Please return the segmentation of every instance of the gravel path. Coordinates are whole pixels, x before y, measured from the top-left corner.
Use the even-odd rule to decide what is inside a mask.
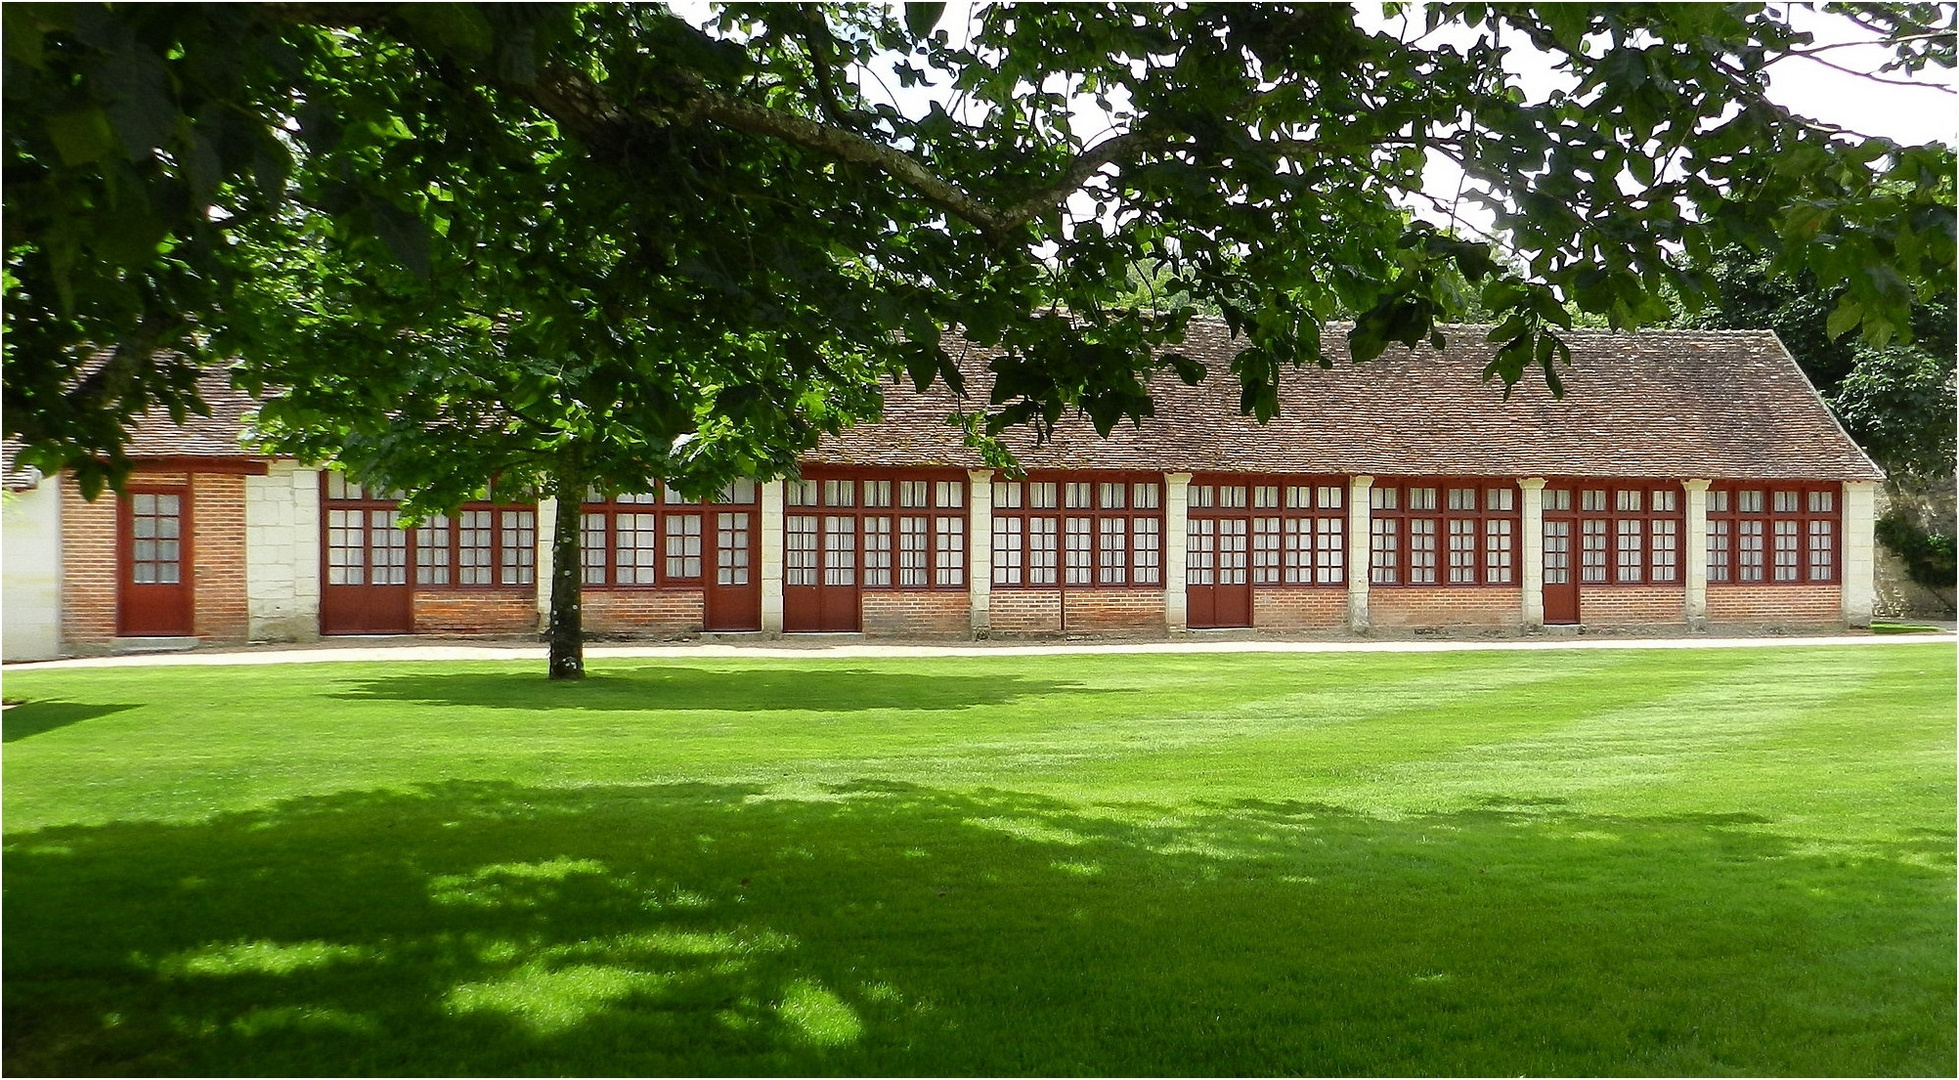
[[[1524,650],[1678,649],[1840,646],[1884,647],[1898,645],[1959,642],[1952,623],[1942,623],[1938,633],[1731,637],[1725,636],[1585,637],[1562,634],[1504,640],[1331,640],[1207,639],[1202,634],[1176,641],[922,644],[918,643],[864,644],[855,634],[827,640],[820,636],[786,640],[709,641],[656,644],[590,644],[586,649],[587,659],[640,658],[824,658],[1087,655],[1100,654],[1391,653]],[[255,665],[332,662],[494,660],[545,661],[547,648],[536,642],[482,642],[431,645],[424,639],[342,639],[329,644],[279,645],[96,657],[6,665],[8,671],[50,668]]]

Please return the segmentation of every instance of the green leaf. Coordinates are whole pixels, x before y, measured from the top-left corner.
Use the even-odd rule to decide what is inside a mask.
[[[93,163],[113,154],[119,146],[103,109],[91,107],[56,114],[46,120],[46,129],[63,163],[72,167]]]
[[[905,3],[905,22],[907,30],[916,38],[925,38],[935,29],[943,14],[946,7],[945,2],[937,3]]]
[[[1833,340],[1841,338],[1861,322],[1864,314],[1862,305],[1846,293],[1827,317],[1826,332],[1829,338]]]

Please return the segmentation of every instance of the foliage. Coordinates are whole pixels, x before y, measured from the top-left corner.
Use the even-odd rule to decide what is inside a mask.
[[[539,681],[512,663],[362,662],[9,671],[7,714],[6,1070],[11,1074],[490,1075],[1517,1075],[1907,1075],[1948,1071],[1954,1051],[1952,647],[1936,642],[1852,648],[1640,649],[1296,656],[1214,655],[607,660],[578,688]]]
[[[1900,504],[1895,506],[1876,520],[1876,538],[1900,557],[1911,580],[1922,586],[1944,592],[1951,592],[1959,578],[1959,554],[1950,522],[1941,523],[1944,527],[1927,529]]]
[[[1810,46],[1777,9],[1752,5],[1430,5],[1427,26],[1368,32],[1341,6],[985,6],[967,36],[937,26],[944,6],[729,5],[705,32],[654,6],[448,5],[10,5],[6,14],[6,431],[27,440],[24,462],[115,477],[129,417],[151,403],[193,409],[186,369],[222,356],[265,357],[295,341],[241,315],[238,295],[297,208],[332,222],[317,239],[368,283],[377,257],[432,287],[455,264],[522,262],[522,245],[449,248],[458,190],[494,188],[513,157],[472,142],[490,130],[534,159],[566,162],[560,209],[617,211],[646,231],[648,257],[619,269],[667,303],[695,297],[688,319],[726,317],[731,353],[796,341],[849,353],[839,383],[854,392],[866,372],[960,381],[936,328],[957,324],[978,344],[1002,349],[986,399],[989,431],[1082,410],[1102,429],[1151,412],[1144,378],[1162,367],[1196,379],[1204,370],[1174,351],[1191,308],[1140,315],[1119,305],[1129,267],[1165,264],[1196,306],[1214,305],[1241,338],[1231,365],[1247,413],[1269,417],[1286,367],[1322,361],[1320,322],[1339,309],[1358,313],[1349,346],[1358,359],[1431,336],[1435,323],[1478,303],[1499,320],[1494,375],[1513,381],[1535,364],[1555,384],[1568,303],[1621,327],[1661,318],[1669,290],[1696,305],[1711,289],[1698,264],[1737,241],[1841,294],[1833,329],[1860,326],[1873,344],[1904,336],[1910,309],[1954,267],[1952,149],[1862,139],[1792,116],[1765,98],[1769,66]],[[1522,268],[1405,214],[1431,154],[1463,166],[1466,197],[1490,205]],[[1857,4],[1857,17],[1895,41],[1905,69],[1952,66],[1947,7]],[[1502,57],[1526,42],[1553,55],[1572,88],[1525,101]],[[539,185],[514,183],[483,223],[539,218]],[[900,92],[930,86],[951,99],[902,111],[868,89],[888,72]],[[822,419],[757,433],[757,440],[807,438]],[[301,371],[332,369],[347,356],[291,357]],[[112,343],[115,357],[90,375],[90,346]],[[746,456],[781,461],[775,444]]]
[[[1959,340],[1955,340],[1955,294],[1949,284],[1912,312],[1909,340],[1880,345],[1844,333],[1835,315],[1848,293],[1827,288],[1808,272],[1793,279],[1775,278],[1767,259],[1737,247],[1720,251],[1709,269],[1718,287],[1705,310],[1686,321],[1715,329],[1774,329],[1849,432],[1887,471],[1928,476],[1951,476],[1955,462],[1955,361],[1959,359]]]

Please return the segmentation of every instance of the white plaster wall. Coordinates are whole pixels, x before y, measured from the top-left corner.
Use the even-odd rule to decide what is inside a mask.
[[[1187,583],[1189,486],[1192,478],[1192,473],[1165,473],[1165,521],[1162,542],[1163,576],[1165,583],[1165,628],[1172,633],[1188,631],[1188,600]]]
[[[1543,594],[1543,491],[1547,482],[1543,477],[1518,478],[1521,491],[1520,550],[1520,565],[1522,584],[1522,622],[1525,627],[1540,628],[1544,625]]]
[[[990,605],[992,522],[991,490],[993,470],[969,470],[968,508],[969,594],[970,625],[975,637],[984,636],[990,629]]]
[[[1371,490],[1375,478],[1369,474],[1351,477],[1348,498],[1348,524],[1346,554],[1348,620],[1350,632],[1365,633],[1371,629],[1371,613],[1369,605],[1369,589],[1371,582]]]
[[[760,555],[761,620],[763,632],[773,638],[783,634],[784,616],[784,535],[785,493],[783,480],[771,480],[760,485],[759,539]]]
[[[555,580],[555,549],[558,502],[554,497],[539,500],[536,516],[535,549],[534,557],[536,594],[537,628],[540,633],[549,632]]]
[[[320,524],[319,471],[285,461],[271,463],[265,476],[245,476],[246,586],[250,638],[261,641],[310,641],[318,638],[320,598]]]
[[[1843,484],[1842,529],[1842,613],[1846,624],[1855,627],[1868,627],[1872,622],[1875,604],[1875,540],[1874,536],[1876,484],[1868,481],[1852,481]]]
[[[0,505],[0,653],[7,661],[51,659],[62,655],[60,636],[60,501],[58,484],[45,479],[35,488],[7,493]]]

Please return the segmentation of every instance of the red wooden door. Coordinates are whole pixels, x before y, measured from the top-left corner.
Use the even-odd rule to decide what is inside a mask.
[[[715,524],[714,559],[710,570],[704,576],[705,607],[704,628],[709,631],[759,631],[761,627],[761,595],[754,548],[755,514],[754,510],[719,510],[711,515]]]
[[[395,634],[412,632],[413,625],[408,538],[399,523],[399,510],[369,505],[329,506],[323,538],[323,582],[321,602],[321,633],[327,635]]]
[[[1248,519],[1241,517],[1192,517],[1189,521],[1186,581],[1187,625],[1193,628],[1250,628],[1252,609],[1248,541]]]
[[[1544,622],[1549,625],[1576,625],[1579,621],[1579,580],[1573,563],[1571,519],[1547,519],[1543,522],[1543,592]]]
[[[118,501],[118,634],[125,636],[190,636],[194,630],[194,595],[190,556],[190,494],[188,488],[133,489]]]
[[[855,632],[861,629],[860,577],[858,571],[856,514],[788,513],[785,517],[784,630],[791,632]]]

